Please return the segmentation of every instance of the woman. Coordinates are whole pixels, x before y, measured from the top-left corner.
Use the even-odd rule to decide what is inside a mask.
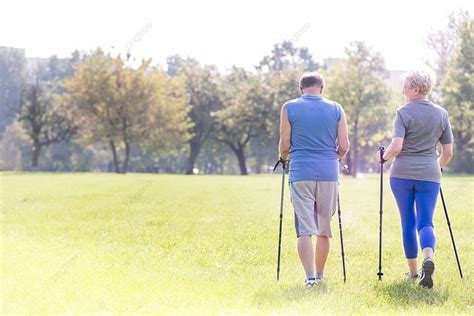
[[[403,93],[407,103],[397,110],[393,128],[393,138],[382,158],[385,162],[394,158],[390,171],[390,185],[398,206],[401,219],[404,249],[410,272],[406,274],[408,278],[413,279],[421,278],[420,286],[432,288],[433,284],[435,236],[433,222],[433,216],[440,187],[441,171],[451,158],[453,137],[447,111],[427,99],[432,87],[432,80],[429,75],[423,72],[416,71],[408,74],[404,80]],[[424,258],[420,277],[417,272],[417,258],[418,254],[417,231]],[[442,146],[442,153],[438,158],[437,147],[439,141]]]

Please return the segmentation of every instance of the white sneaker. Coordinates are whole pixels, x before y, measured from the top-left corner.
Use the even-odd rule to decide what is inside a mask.
[[[305,281],[304,287],[306,288],[310,288],[314,287],[323,282],[323,279],[319,278],[314,279],[306,280]]]
[[[305,280],[304,287],[307,288],[311,288],[316,285],[316,279],[310,279],[308,280],[309,279]]]

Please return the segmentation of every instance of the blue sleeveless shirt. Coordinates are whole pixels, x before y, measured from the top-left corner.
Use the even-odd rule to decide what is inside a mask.
[[[288,117],[291,127],[291,139],[289,173],[289,182],[304,181],[338,181],[339,171],[337,149],[337,134],[338,124],[341,117],[341,106],[335,102],[319,96],[304,95],[302,97],[286,102]]]

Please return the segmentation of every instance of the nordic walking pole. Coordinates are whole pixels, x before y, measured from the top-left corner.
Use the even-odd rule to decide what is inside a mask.
[[[383,165],[385,161],[383,160],[384,148],[385,147],[381,147],[379,148],[380,154],[380,207],[379,214],[380,218],[379,225],[379,270],[377,274],[378,276],[378,280],[381,280],[383,275],[382,270],[382,227],[383,205]]]
[[[343,275],[344,283],[346,283],[346,278],[345,259],[344,254],[343,235],[342,230],[341,211],[339,195],[339,192],[337,198],[338,210],[339,228],[340,235],[341,251],[342,263],[343,271]]]
[[[340,234],[341,252],[342,263],[343,271],[343,275],[344,283],[346,283],[346,276],[345,261],[345,257],[343,240],[342,225],[341,210],[339,192],[338,193],[337,200],[338,210],[339,230]],[[341,165],[348,174],[350,174],[350,172],[346,166],[342,164],[340,160],[339,161]]]
[[[447,209],[444,197],[443,192],[440,185],[440,193],[443,206],[445,215],[446,217],[447,223],[449,230],[453,247],[455,254],[456,259],[460,275],[461,278],[463,278],[462,270],[461,267],[457,251],[454,239],[453,234],[451,227],[451,225],[447,211]]]
[[[280,163],[282,164],[282,181],[281,196],[280,213],[279,234],[278,248],[277,263],[277,281],[279,281],[280,267],[281,246],[282,228],[283,211],[284,193],[284,183],[285,175],[286,163],[288,162],[280,159],[275,165],[275,166],[273,170],[274,172]]]

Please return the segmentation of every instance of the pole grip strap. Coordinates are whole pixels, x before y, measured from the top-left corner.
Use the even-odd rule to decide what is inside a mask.
[[[286,167],[286,166],[288,162],[288,160],[284,160],[280,158],[276,163],[273,169],[273,171],[275,171],[280,163],[282,164],[282,167],[285,171]]]

